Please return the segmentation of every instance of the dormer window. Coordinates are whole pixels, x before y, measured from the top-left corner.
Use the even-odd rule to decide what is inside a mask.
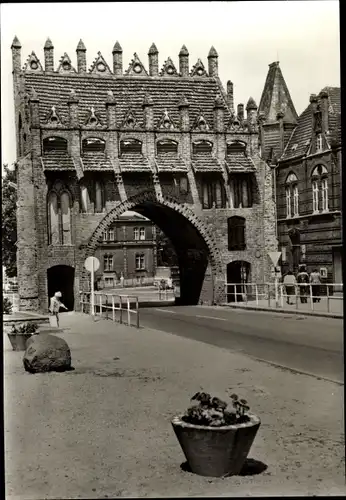
[[[245,154],[246,150],[246,143],[239,141],[235,141],[231,143],[228,143],[227,145],[226,155],[230,155],[238,153]]]
[[[67,140],[63,138],[59,137],[48,137],[43,140],[43,152],[45,153],[53,151],[66,152],[67,150]]]
[[[120,153],[123,154],[141,154],[142,152],[142,142],[136,139],[129,139],[127,140],[122,140],[120,143]]]
[[[82,147],[83,153],[88,152],[104,152],[105,150],[105,141],[101,139],[97,138],[87,138],[82,141]]]
[[[163,154],[168,153],[173,154],[177,154],[178,148],[178,144],[176,141],[170,140],[166,139],[168,140],[162,140],[157,143],[157,154]]]
[[[193,143],[193,153],[194,155],[199,154],[211,154],[212,152],[213,145],[211,142],[203,140],[199,141],[197,141]]]

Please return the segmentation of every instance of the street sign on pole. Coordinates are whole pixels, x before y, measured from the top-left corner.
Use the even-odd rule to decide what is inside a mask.
[[[281,252],[268,252],[268,256],[269,256],[272,262],[275,268],[281,255]]]
[[[91,256],[87,257],[84,263],[84,267],[91,273],[91,288],[90,286],[91,292],[91,312],[93,318],[95,313],[94,310],[94,272],[98,270],[100,265],[100,261],[95,257]]]

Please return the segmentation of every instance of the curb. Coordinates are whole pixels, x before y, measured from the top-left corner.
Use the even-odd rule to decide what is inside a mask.
[[[269,308],[258,306],[242,306],[238,305],[222,304],[222,307],[227,307],[235,309],[247,310],[267,312],[282,314],[288,314],[304,316],[326,317],[331,318],[339,319],[343,319],[343,314],[331,313],[323,312],[305,311],[285,309],[279,309]]]

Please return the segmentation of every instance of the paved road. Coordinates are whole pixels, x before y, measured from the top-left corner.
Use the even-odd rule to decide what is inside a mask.
[[[186,306],[182,307],[144,308],[140,310],[140,325],[156,329],[221,347],[289,368],[340,382],[344,382],[343,341],[343,329],[342,320],[337,319],[302,316],[281,315],[263,312],[239,310],[211,307]]]

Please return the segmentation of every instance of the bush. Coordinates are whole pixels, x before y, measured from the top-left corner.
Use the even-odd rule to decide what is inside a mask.
[[[12,302],[6,297],[4,297],[3,300],[3,305],[2,310],[3,308],[3,314],[11,314],[12,312]]]
[[[195,404],[187,409],[187,410],[181,420],[191,424],[217,427],[244,423],[249,421],[249,417],[247,413],[250,409],[245,399],[239,399],[235,393],[231,395],[233,411],[227,411],[228,404],[216,397],[211,397],[209,393],[197,392],[191,399],[199,402]]]

